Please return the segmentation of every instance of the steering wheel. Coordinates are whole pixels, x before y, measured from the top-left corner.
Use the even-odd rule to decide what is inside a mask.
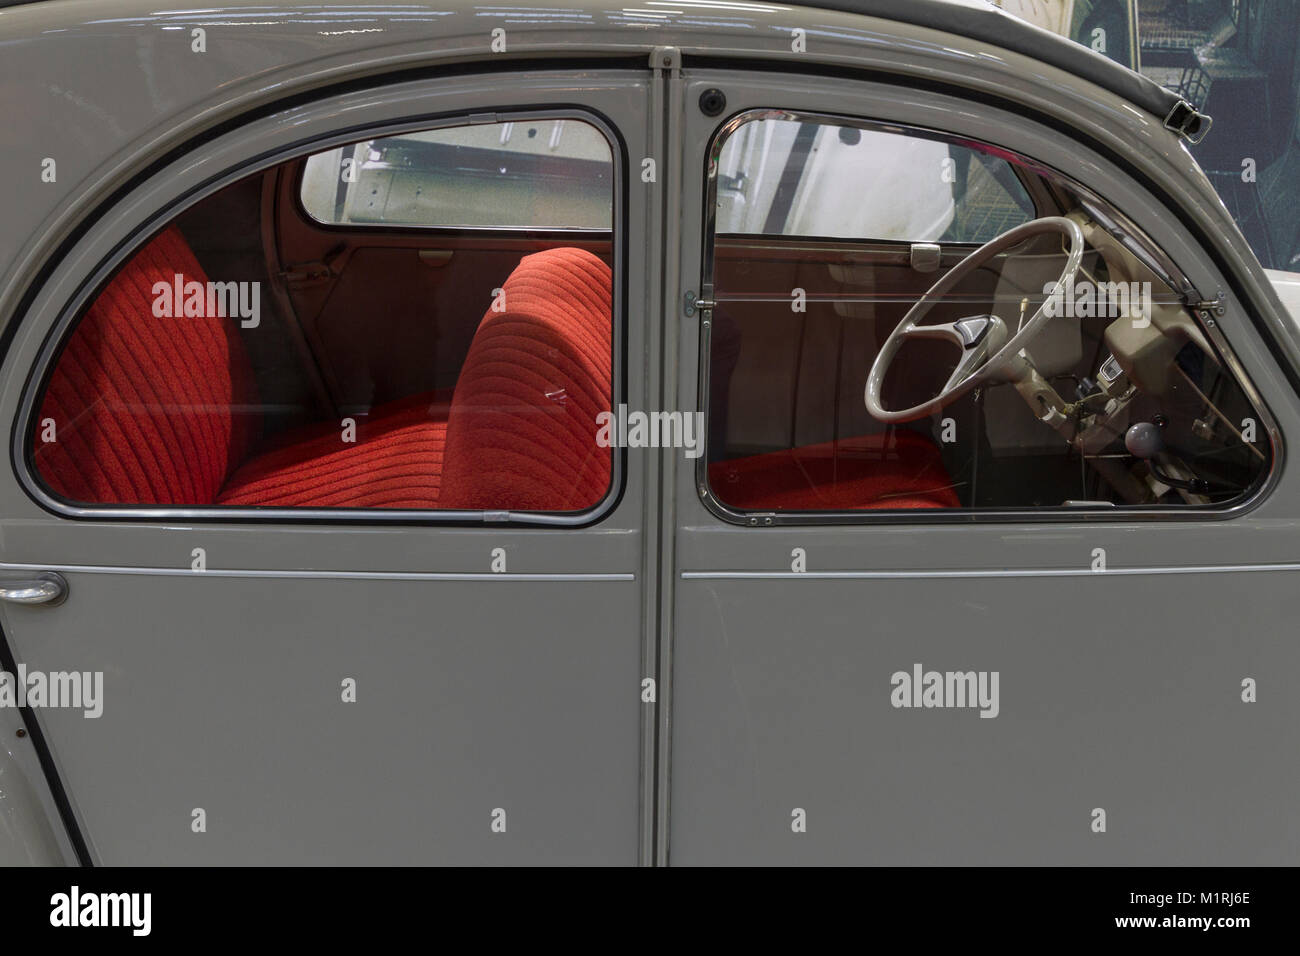
[[[1069,240],[1068,260],[1055,288],[1067,289],[1080,268],[1086,245],[1080,225],[1064,217],[1043,217],[1011,229],[976,250],[947,272],[908,312],[883,345],[868,375],[865,391],[865,406],[873,418],[884,423],[904,423],[931,416],[982,383],[997,377],[1054,316],[1048,313],[1049,296],[1031,317],[1011,333],[1003,319],[991,314],[967,317],[948,324],[919,325],[926,314],[963,279],[996,256],[1034,237],[1057,232]],[[905,341],[924,338],[950,340],[963,350],[956,367],[939,394],[926,402],[904,410],[886,410],[881,403],[882,387],[892,363]],[[1023,371],[1010,375],[1014,381]]]

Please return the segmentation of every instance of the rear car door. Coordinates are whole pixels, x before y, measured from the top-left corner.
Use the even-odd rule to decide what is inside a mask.
[[[13,465],[0,480],[0,565],[10,586],[54,581],[62,601],[0,608],[12,663],[28,673],[84,675],[82,708],[29,699],[24,716],[67,793],[67,818],[85,861],[108,864],[357,863],[636,863],[642,852],[643,479],[622,453],[595,443],[597,411],[644,400],[643,333],[648,275],[626,240],[647,230],[645,197],[627,186],[629,158],[647,155],[646,73],[602,72],[485,72],[368,89],[294,105],[200,144],[105,210],[42,286],[5,355],[0,415],[14,423]],[[310,217],[313,196],[352,196],[387,176],[398,153],[418,180],[401,216]],[[464,219],[440,197],[425,202],[413,193],[430,187],[463,196],[470,178],[485,218]],[[460,160],[426,147],[442,138]]]

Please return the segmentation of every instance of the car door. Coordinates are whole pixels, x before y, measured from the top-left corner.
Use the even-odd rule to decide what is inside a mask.
[[[315,490],[290,508],[281,479],[314,442],[335,443],[316,463],[344,453],[339,433],[382,453],[397,408],[331,407],[313,344],[294,322],[293,299],[268,264],[246,254],[260,227],[240,211],[260,208],[249,178],[349,144],[421,130],[509,123],[580,123],[608,145],[607,223],[601,239],[575,238],[582,267],[610,275],[609,354],[591,353],[613,378],[609,401],[644,403],[645,351],[647,267],[626,241],[647,231],[645,194],[627,187],[629,158],[647,155],[647,73],[484,72],[376,87],[293,105],[197,145],[107,208],[42,285],[5,354],[0,415],[15,423],[14,456],[0,483],[0,566],[12,588],[54,580],[60,601],[0,608],[8,649],[27,673],[83,675],[102,690],[94,707],[31,705],[23,714],[67,797],[66,818],[86,862],[113,864],[636,863],[642,850],[643,604],[655,570],[645,562],[644,458],[611,450],[602,492],[572,508],[494,506],[470,467],[453,516],[406,504],[334,508]],[[178,227],[210,277],[264,282],[260,320],[238,312],[261,390],[258,408],[268,455],[241,473],[232,459],[220,504],[181,497],[164,504],[135,489],[113,506],[52,492],[42,473],[40,390],[69,337],[70,322],[151,234],[175,237]],[[77,452],[76,468],[132,471],[147,451],[156,467],[187,467],[186,455],[231,454],[245,412],[228,391],[160,416],[161,432],[136,432]],[[413,364],[405,343],[427,340],[384,313],[403,277],[378,269],[360,274],[373,288],[373,306],[354,280],[342,338],[373,343],[362,371],[400,396],[404,370],[421,369],[420,390],[458,384],[445,351]],[[516,245],[474,266],[472,235],[461,231],[454,250],[432,262],[418,252],[443,245],[419,228],[385,235],[431,275],[453,255],[477,276],[455,328],[461,359],[510,285],[510,269],[528,253],[565,245],[563,234]],[[137,397],[83,395],[80,415],[92,418],[114,401],[127,422],[198,360],[178,323],[147,348],[108,349],[112,362],[155,364],[122,374]],[[573,416],[585,397],[549,383],[534,367],[500,373],[520,381],[547,414]],[[192,453],[166,438],[216,402],[235,425]],[[166,281],[137,326],[155,335]],[[500,412],[480,388],[466,414]],[[77,435],[78,421],[51,411],[61,434]],[[415,417],[434,414],[438,404],[423,391]],[[365,468],[332,476],[345,493]],[[434,452],[412,445],[423,477]],[[260,219],[261,237],[275,236],[273,211]],[[228,342],[235,312],[218,318]],[[224,188],[231,202],[202,204]],[[243,257],[248,272],[221,271]]]
[[[714,228],[731,203],[723,142],[748,122],[829,122],[856,145],[856,131],[986,146],[1074,177],[1132,217],[1202,290],[1231,288],[1206,253],[1159,201],[1086,143],[989,105],[930,90],[801,75],[698,69],[683,84],[684,207],[679,405],[708,415],[709,450],[699,464],[674,458],[676,506],[671,635],[670,860],[675,863],[1206,864],[1274,863],[1293,858],[1294,846],[1275,830],[1295,803],[1300,772],[1283,754],[1300,709],[1292,679],[1300,654],[1279,628],[1297,610],[1290,536],[1296,512],[1296,477],[1281,468],[1283,438],[1297,427],[1296,396],[1269,348],[1231,294],[1200,320],[1258,415],[1260,444],[1231,452],[1256,467],[1257,484],[1234,505],[1183,512],[1123,511],[1104,503],[1024,500],[1038,441],[1047,453],[1066,444],[1030,417],[1031,432],[986,430],[965,461],[954,463],[945,429],[960,443],[971,421],[1010,422],[1020,397],[1001,385],[927,419],[887,429],[862,411],[866,371],[904,308],[846,280],[817,237],[720,236]],[[863,460],[899,463],[897,504],[854,513],[814,493]],[[828,204],[881,206],[899,198],[868,177],[825,182]],[[1010,286],[982,299],[1014,314],[1019,294]],[[759,267],[774,245],[788,263],[822,256],[813,266]],[[925,188],[949,189],[951,166],[926,169]],[[954,248],[945,240],[928,254],[948,268]],[[824,366],[802,360],[815,346],[834,360]],[[875,331],[860,307],[888,310]],[[870,259],[870,235],[853,234]],[[934,381],[902,382],[925,394]],[[790,486],[813,504],[791,504]],[[959,301],[970,315],[989,307]],[[985,491],[965,497],[976,476]]]

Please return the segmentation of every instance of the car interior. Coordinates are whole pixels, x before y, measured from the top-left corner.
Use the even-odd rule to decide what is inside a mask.
[[[93,301],[64,346],[46,386],[34,446],[35,470],[57,496],[76,503],[576,512],[596,506],[610,489],[611,451],[595,445],[591,421],[612,403],[612,159],[602,135],[584,123],[549,121],[453,128],[444,137],[412,135],[366,141],[339,163],[340,150],[288,162],[230,185],[186,211],[130,258]],[[153,289],[212,281],[248,283],[259,291],[256,324],[222,305],[159,317]],[[325,215],[347,221],[319,221],[303,200],[323,197]],[[578,125],[588,134],[575,150],[562,148]]]
[[[297,157],[233,183],[190,207],[149,239],[107,280],[63,338],[31,427],[32,468],[54,498],[79,505],[421,510],[573,514],[593,509],[611,492],[613,451],[597,440],[599,414],[612,408],[615,175],[605,134],[578,118],[540,118],[404,132]],[[1173,264],[1116,208],[1057,174],[994,147],[929,132],[831,118],[762,112],[727,123],[713,147],[708,187],[706,451],[701,474],[714,500],[731,514],[860,514],[867,511],[1004,511],[1027,508],[1216,507],[1242,499],[1268,475],[1272,451],[1264,421],[1220,346],[1190,308],[1193,292]]]
[[[770,514],[889,509],[986,509],[1177,506],[1210,507],[1241,499],[1266,476],[1272,452],[1259,413],[1187,304],[1190,291],[1171,263],[1115,209],[1063,178],[996,149],[918,131],[862,131],[844,121],[760,113],[715,144],[713,168],[712,324],[709,349],[709,452],[705,477],[716,501],[732,512]],[[903,422],[881,420],[868,409],[863,389],[885,343],[931,288],[996,235],[1051,217],[1068,217],[1082,233],[1082,256],[1065,289],[1052,297],[1069,259],[1061,234],[1035,235],[976,264],[915,318],[923,328],[991,315],[1014,332],[1053,299],[1056,310],[989,380]],[[964,355],[961,341],[911,335],[881,372],[885,408],[908,409],[939,395]],[[922,213],[902,222],[887,198],[873,211],[872,186],[905,196]],[[832,212],[809,217],[809,188],[831,191]],[[845,203],[844,185],[862,182],[856,203]],[[935,192],[949,208],[944,220],[934,221]],[[918,140],[939,150],[928,157],[916,153]],[[881,152],[898,157],[892,169],[881,167]]]

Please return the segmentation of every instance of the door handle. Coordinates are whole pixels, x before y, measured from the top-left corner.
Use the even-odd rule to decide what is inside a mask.
[[[55,572],[40,572],[21,576],[8,574],[0,575],[0,601],[24,605],[43,605],[54,606],[60,604],[66,599],[68,590],[67,583],[63,576]]]

